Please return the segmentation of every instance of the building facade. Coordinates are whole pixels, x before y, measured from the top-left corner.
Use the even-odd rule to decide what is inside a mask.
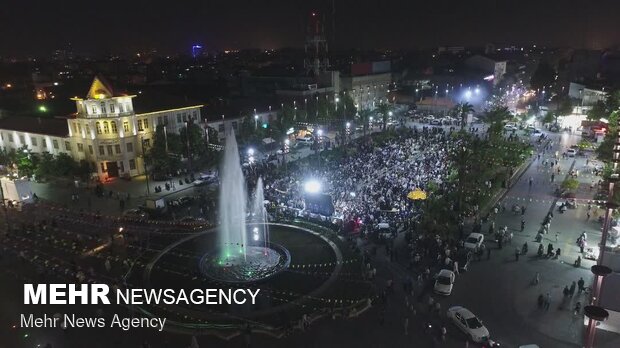
[[[72,98],[76,104],[77,112],[65,118],[45,119],[38,119],[36,123],[29,120],[15,118],[0,120],[0,146],[6,149],[18,149],[26,147],[33,153],[48,152],[55,155],[66,153],[75,160],[89,163],[93,174],[100,179],[135,176],[145,173],[144,154],[150,145],[157,126],[164,125],[167,133],[179,133],[190,120],[199,123],[201,119],[200,114],[202,105],[192,105],[168,109],[143,112],[135,112],[133,100],[137,95],[121,94],[114,94],[110,86],[96,76],[85,98]]]

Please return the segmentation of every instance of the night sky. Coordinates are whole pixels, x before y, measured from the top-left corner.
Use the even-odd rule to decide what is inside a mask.
[[[301,46],[303,42],[306,15],[314,9],[331,11],[331,0],[177,0],[173,1],[151,0],[50,1],[32,0],[4,0],[0,8],[0,55],[47,54],[55,49],[67,47],[69,41],[77,53],[106,53],[123,54],[156,48],[160,52],[188,52],[192,43],[202,43],[210,50],[245,48],[276,48],[286,46]],[[612,0],[575,1],[567,0],[428,0],[336,0],[336,43],[339,48],[403,48],[432,47],[442,45],[481,45],[488,42],[602,48],[620,43],[620,27],[619,23],[620,1]]]

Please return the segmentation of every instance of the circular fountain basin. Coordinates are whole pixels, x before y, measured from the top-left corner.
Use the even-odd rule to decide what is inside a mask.
[[[204,255],[201,259],[199,265],[200,272],[207,277],[213,280],[225,283],[249,283],[267,279],[283,271],[289,266],[291,257],[287,249],[275,243],[268,243],[267,246],[246,246],[245,254],[237,247],[226,250],[216,249]]]

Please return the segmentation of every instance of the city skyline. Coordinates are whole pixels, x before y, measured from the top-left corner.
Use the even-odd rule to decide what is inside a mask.
[[[332,29],[332,2],[327,0],[305,2],[295,1],[285,2],[277,1],[255,2],[238,0],[206,3],[190,1],[183,7],[171,7],[164,1],[136,1],[126,4],[113,0],[107,2],[108,6],[92,6],[69,1],[60,6],[54,3],[41,3],[34,7],[29,4],[13,2],[6,4],[0,19],[9,30],[4,30],[0,36],[4,44],[0,51],[0,55],[40,55],[71,46],[77,53],[100,54],[123,54],[155,49],[164,53],[188,53],[193,44],[202,44],[207,52],[251,48],[269,49],[303,46],[306,18],[313,10],[325,15],[331,42],[337,49],[407,49],[443,46],[478,46],[490,43],[525,45],[532,44],[596,49],[607,48],[620,42],[620,32],[614,31],[614,14],[620,10],[620,3],[605,0],[593,5],[572,6],[564,1],[521,1],[517,4],[483,0],[472,4],[449,0],[440,4],[393,0],[381,2],[371,1],[361,3],[345,0],[335,2],[335,34]]]

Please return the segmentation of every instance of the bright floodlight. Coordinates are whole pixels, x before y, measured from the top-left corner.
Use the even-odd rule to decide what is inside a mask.
[[[393,116],[393,112],[391,111],[389,111],[388,114],[389,116]]]
[[[320,183],[318,181],[314,180],[310,180],[305,183],[304,188],[307,193],[317,193],[320,191],[321,187]]]
[[[323,132],[320,128],[317,132],[317,133],[319,137],[322,136]]]
[[[478,88],[476,88],[475,91],[476,94],[479,94],[480,93],[480,89]]]
[[[340,100],[337,96],[335,99],[335,100],[337,104]]]
[[[253,148],[249,148],[248,151],[249,156],[253,156],[254,152],[254,149]]]
[[[347,122],[346,125],[347,128],[350,128],[351,124],[350,122]]]
[[[472,94],[473,93],[469,90],[468,89],[465,93],[465,97],[468,99],[471,98]]]

